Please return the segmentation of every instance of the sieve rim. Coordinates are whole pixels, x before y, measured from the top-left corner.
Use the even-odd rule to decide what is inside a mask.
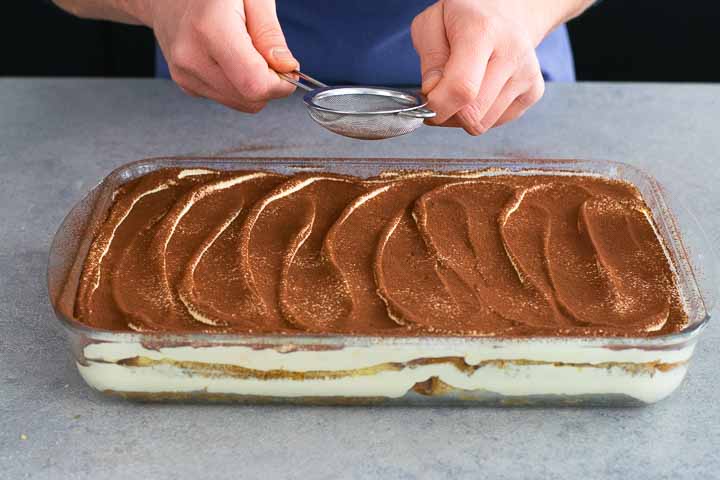
[[[303,100],[307,107],[316,110],[328,113],[361,116],[370,116],[396,114],[404,112],[408,112],[423,108],[427,105],[428,101],[424,95],[403,90],[383,87],[359,86],[329,86],[315,89],[307,93],[303,96]],[[368,94],[391,97],[395,98],[400,97],[411,101],[415,101],[416,105],[395,109],[363,112],[334,109],[319,105],[314,101],[317,97],[322,96],[328,92],[337,91],[344,90],[346,93],[337,93],[337,95],[359,95]]]

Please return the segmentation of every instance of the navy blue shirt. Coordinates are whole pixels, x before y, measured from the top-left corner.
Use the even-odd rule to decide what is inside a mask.
[[[409,27],[414,17],[435,1],[431,0],[340,1],[336,0],[277,0],[277,12],[288,46],[300,63],[303,71],[327,84],[361,84],[395,86],[419,85],[421,81],[419,59],[412,45]],[[537,52],[544,78],[549,81],[574,81],[575,77],[571,47],[566,29],[563,25],[548,35],[538,47]],[[158,48],[157,76],[169,77],[168,68]]]

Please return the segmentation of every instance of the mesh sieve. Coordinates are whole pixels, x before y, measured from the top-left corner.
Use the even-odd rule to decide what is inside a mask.
[[[422,126],[425,119],[434,117],[435,113],[424,107],[426,102],[423,96],[401,90],[378,87],[329,87],[300,72],[294,72],[302,79],[320,88],[312,88],[288,75],[280,74],[282,78],[308,91],[303,98],[312,119],[325,128],[333,132],[344,136],[361,139],[385,139],[409,133]]]
[[[364,93],[348,93],[347,90],[358,90],[355,88],[352,89],[340,87],[335,87],[328,91],[321,92],[314,94],[312,99],[315,106],[339,112],[370,113],[401,110],[417,106],[417,101],[413,98],[408,99],[404,97],[383,95],[375,93],[372,91]]]

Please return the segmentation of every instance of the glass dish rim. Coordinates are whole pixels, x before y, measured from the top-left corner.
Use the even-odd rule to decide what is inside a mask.
[[[616,337],[536,336],[522,337],[442,335],[392,336],[333,334],[251,335],[247,334],[213,333],[123,332],[92,327],[64,315],[57,306],[53,296],[48,296],[56,317],[64,328],[71,333],[84,336],[96,341],[122,343],[160,344],[170,347],[190,344],[207,346],[216,345],[228,346],[255,345],[273,346],[290,344],[299,346],[314,345],[345,347],[365,347],[375,345],[483,345],[497,347],[513,345],[542,344],[572,344],[587,348],[607,348],[614,349],[666,347],[690,342],[704,330],[713,314],[702,296],[701,301],[705,315],[679,332],[649,337]],[[334,164],[377,166],[390,169],[408,164],[418,171],[417,164],[427,164],[426,171],[437,165],[466,166],[468,170],[505,170],[509,174],[572,166],[564,171],[580,174],[587,173],[590,166],[608,166],[633,172],[650,185],[662,209],[669,213],[673,230],[679,232],[676,218],[666,200],[665,190],[652,175],[633,165],[613,160],[553,158],[549,157],[519,158],[486,156],[482,158],[345,157],[289,156],[193,156],[161,156],[142,159],[123,164],[113,170],[83,196],[65,215],[52,239],[50,251],[54,251],[57,236],[65,227],[76,207],[91,193],[107,184],[119,185],[130,180],[123,175],[127,172],[148,168],[140,174],[146,174],[157,169],[178,167],[217,168],[221,166],[239,166],[251,164],[254,169],[260,163],[278,166],[301,167],[299,171],[320,170]],[[685,260],[690,266],[695,286],[700,291],[694,271],[685,252]],[[682,248],[686,248],[680,235],[677,240]],[[49,285],[50,269],[48,264],[47,279]],[[698,226],[703,237],[705,232]],[[709,261],[714,263],[712,256]]]

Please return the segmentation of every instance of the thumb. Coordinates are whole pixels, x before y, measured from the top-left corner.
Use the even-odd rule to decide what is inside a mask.
[[[279,72],[289,72],[299,68],[299,63],[293,56],[288,48],[278,20],[274,0],[245,0],[245,7],[248,32],[256,49],[264,58],[270,67]]]
[[[450,49],[445,32],[442,5],[438,2],[425,10],[414,19],[411,26],[411,35],[414,47],[419,57],[422,77],[422,92],[426,95],[435,88],[442,78],[445,66],[450,56]]]

